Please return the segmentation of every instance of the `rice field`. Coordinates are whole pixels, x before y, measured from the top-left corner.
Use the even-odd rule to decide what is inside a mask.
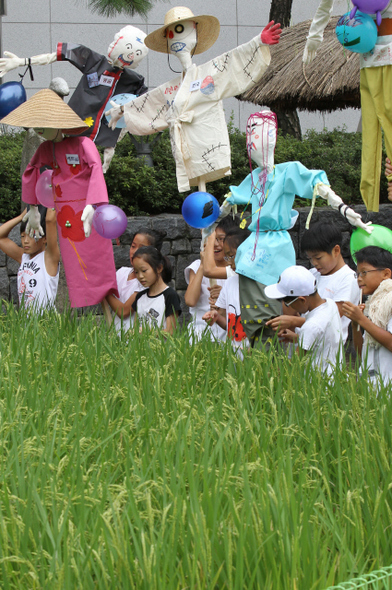
[[[69,314],[30,318],[9,308],[0,317],[0,588],[5,589],[138,589],[207,589],[322,590],[392,564],[392,545],[391,400],[385,388],[376,395],[364,377],[357,381],[354,369],[338,371],[333,382],[310,368],[305,359],[289,361],[283,352],[256,352],[241,363],[229,350],[204,341],[191,347],[185,334],[163,339],[162,334],[136,335],[129,341],[122,340],[91,316],[76,318]],[[361,586],[375,590],[391,587],[392,577],[380,584]]]

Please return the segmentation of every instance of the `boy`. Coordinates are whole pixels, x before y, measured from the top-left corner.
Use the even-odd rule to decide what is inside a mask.
[[[211,310],[204,314],[202,319],[206,321],[208,325],[217,324],[222,328],[227,331],[227,334],[238,354],[239,358],[244,358],[239,349],[249,348],[249,342],[243,329],[241,322],[241,310],[239,296],[239,280],[238,275],[234,272],[234,275],[229,277],[222,288],[216,302],[217,309]],[[250,234],[249,230],[234,228],[227,231],[223,244],[224,255],[224,260],[229,264],[232,270],[235,271],[235,260],[237,249],[241,243],[245,241]]]
[[[313,363],[323,371],[331,374],[338,360],[337,356],[341,353],[342,337],[342,330],[339,312],[336,303],[330,299],[323,299],[317,291],[317,285],[315,277],[309,270],[299,266],[291,266],[284,270],[278,283],[265,287],[265,293],[267,297],[283,301],[286,305],[301,314],[307,313],[307,317],[303,319],[302,326],[292,331],[286,328],[280,332],[285,342],[298,342],[298,351],[307,353],[311,350]]]
[[[347,300],[343,305],[343,312],[353,323],[353,336],[354,344],[358,353],[362,353],[362,367],[366,367],[370,378],[373,383],[377,383],[377,378],[381,378],[385,385],[392,380],[392,254],[386,250],[373,246],[368,246],[356,252],[358,284],[364,295],[370,296],[365,305],[355,305]],[[361,331],[356,328],[359,324],[365,331],[363,337]]]
[[[339,308],[343,333],[343,343],[347,340],[350,321],[347,317],[343,316],[342,307],[344,301],[350,301],[355,305],[359,304],[360,292],[355,273],[345,262],[341,254],[342,234],[333,223],[319,222],[314,224],[304,233],[301,243],[301,249],[305,252],[313,267],[310,271],[317,280],[317,289],[320,297],[334,300]],[[281,330],[287,328],[292,330],[296,327],[300,327],[305,323],[305,318],[285,314],[266,323],[276,330],[279,326]]]
[[[30,236],[26,230],[26,224],[23,220],[27,210],[0,226],[0,248],[6,255],[15,260],[20,264],[17,281],[19,304],[27,308],[32,308],[41,313],[48,308],[52,308],[57,294],[59,275],[60,252],[57,241],[57,232],[56,215],[54,211],[40,206],[41,224],[43,231],[43,236],[38,239]],[[22,248],[8,237],[9,233],[19,223],[21,223],[21,238]],[[46,212],[46,221],[44,217]]]

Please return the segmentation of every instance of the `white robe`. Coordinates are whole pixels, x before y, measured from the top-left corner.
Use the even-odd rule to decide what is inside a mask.
[[[213,181],[231,173],[230,146],[228,132],[221,100],[246,91],[257,83],[270,63],[270,55],[269,46],[263,45],[259,35],[250,41],[200,66],[193,64],[185,73],[182,81],[180,76],[162,85],[124,105],[124,119],[129,132],[136,135],[146,135],[161,131],[169,127],[173,154],[176,164],[176,172],[179,192],[184,192],[199,184],[200,180],[207,182]]]

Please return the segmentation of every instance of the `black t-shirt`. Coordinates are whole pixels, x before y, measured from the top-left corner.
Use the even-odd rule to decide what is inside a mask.
[[[180,315],[181,311],[180,299],[174,288],[168,287],[162,292],[155,296],[148,296],[148,289],[138,292],[131,308],[136,311],[139,321],[147,323],[154,327],[166,328],[166,318],[174,314]]]

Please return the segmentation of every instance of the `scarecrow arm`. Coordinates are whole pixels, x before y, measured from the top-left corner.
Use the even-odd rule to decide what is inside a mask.
[[[44,232],[40,222],[41,222],[41,217],[38,209],[38,205],[30,205],[30,209],[23,218],[22,222],[27,222],[26,229],[27,234],[32,238],[36,238],[37,239],[41,238],[44,234]]]
[[[0,77],[4,76],[8,72],[19,67],[31,65],[47,65],[53,63],[57,60],[57,53],[43,54],[31,57],[32,58],[20,58],[14,54],[10,52],[4,51],[4,58],[0,58]]]
[[[317,185],[317,192],[320,197],[326,200],[328,204],[334,209],[339,211],[343,217],[345,217],[350,224],[357,227],[364,229],[368,234],[372,234],[373,229],[371,222],[365,223],[362,220],[361,215],[345,204],[339,196],[326,184],[321,183]]]
[[[320,4],[317,10],[310,27],[303,55],[303,62],[307,65],[311,63],[315,57],[318,49],[323,39],[324,30],[328,23],[332,12],[334,0],[321,0]]]
[[[86,239],[90,236],[91,232],[93,215],[94,215],[94,209],[92,205],[86,205],[84,209],[81,218],[82,223],[83,221],[83,227]]]

